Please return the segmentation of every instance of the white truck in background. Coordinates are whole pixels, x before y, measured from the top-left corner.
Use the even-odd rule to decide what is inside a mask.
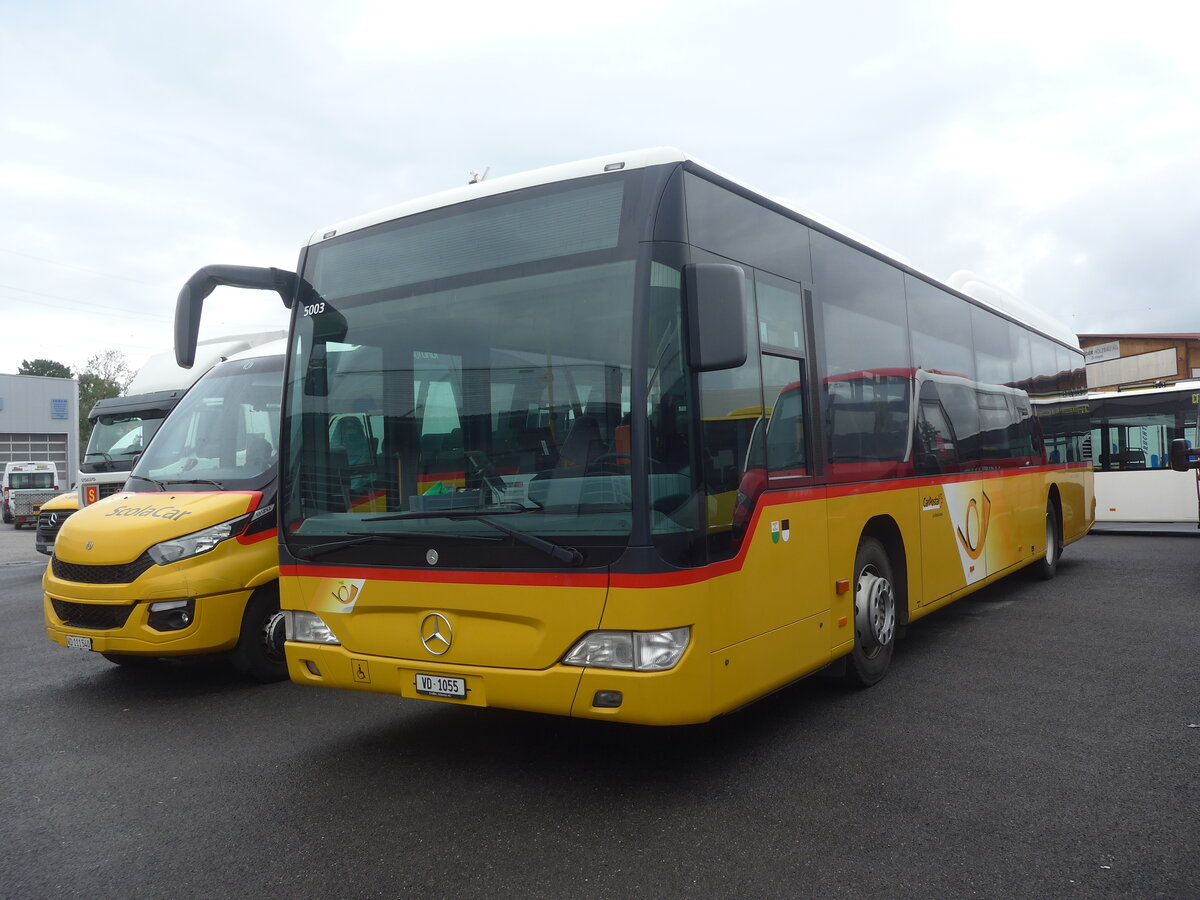
[[[236,354],[286,337],[286,331],[275,331],[214,338],[198,343],[196,363],[190,370],[178,366],[173,350],[153,355],[132,379],[121,396],[98,401],[86,418],[92,423],[92,431],[77,475],[75,492],[58,496],[43,504],[37,518],[36,550],[48,555],[52,552],[55,538],[64,521],[74,512],[122,490],[137,459],[166,417],[192,385],[213,366]]]
[[[6,462],[2,477],[2,507],[4,524],[13,524],[15,529],[35,522],[41,505],[50,500],[59,492],[59,481],[56,463],[49,461]]]

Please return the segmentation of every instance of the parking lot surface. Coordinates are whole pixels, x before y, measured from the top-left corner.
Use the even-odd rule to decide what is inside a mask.
[[[1096,535],[1066,549],[1057,580],[1044,584],[1018,574],[911,626],[886,680],[867,691],[850,691],[813,677],[707,726],[654,730],[305,688],[287,683],[259,687],[239,681],[218,659],[119,670],[98,656],[49,643],[42,627],[39,580],[46,559],[33,552],[33,532],[4,529],[0,548],[0,896],[348,897],[1194,897],[1200,875],[1200,693],[1197,689],[1200,543],[1190,538]]]

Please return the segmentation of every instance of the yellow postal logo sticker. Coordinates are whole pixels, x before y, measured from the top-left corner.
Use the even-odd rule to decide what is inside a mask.
[[[365,579],[353,579],[332,578],[320,580],[315,587],[314,600],[314,611],[321,612],[345,613],[353,610],[365,584]]]
[[[969,501],[963,525],[957,529],[957,536],[963,548],[971,560],[978,560],[984,549],[990,518],[991,502],[986,492],[981,492],[981,502],[973,498]]]

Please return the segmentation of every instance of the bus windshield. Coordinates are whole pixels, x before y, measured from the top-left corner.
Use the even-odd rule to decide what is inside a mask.
[[[319,245],[309,252],[303,274],[315,293],[296,323],[289,389],[289,459],[283,518],[292,543],[306,555],[355,545],[344,538],[370,533],[390,543],[388,561],[425,565],[431,546],[449,564],[458,552],[463,565],[553,565],[545,552],[511,534],[540,536],[542,543],[587,547],[588,566],[609,560],[627,543],[631,525],[629,418],[635,261],[619,242],[623,181],[607,180],[507,203],[472,204],[452,215],[418,216]]]
[[[235,359],[216,366],[192,387],[166,419],[131,472],[132,487],[141,490],[261,490],[275,477],[282,387],[283,356],[272,356],[249,359]]]

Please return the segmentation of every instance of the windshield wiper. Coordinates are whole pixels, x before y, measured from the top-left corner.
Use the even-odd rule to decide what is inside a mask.
[[[146,478],[163,489],[167,486],[173,485],[192,484],[206,484],[215,486],[220,490],[225,490],[224,483],[211,479],[196,478],[190,479],[160,481]]]
[[[514,514],[532,511],[515,501],[499,505],[486,510],[475,508],[449,508],[441,510],[413,511],[370,517],[361,521],[367,522],[394,521],[398,520],[443,518],[450,519],[477,519],[485,515]]]
[[[560,545],[519,530],[493,520],[488,516],[498,514],[512,514],[530,511],[524,507],[514,503],[511,507],[507,505],[497,508],[486,515],[477,511],[465,510],[419,511],[367,518],[364,522],[430,518],[462,519],[480,522],[512,537],[519,542],[548,555],[558,561],[570,566],[582,565],[583,557],[580,551],[572,547]]]
[[[331,541],[302,547],[292,551],[294,555],[300,558],[310,558],[358,545],[375,542],[386,542],[406,538],[416,538],[435,539],[444,538],[448,535],[428,532],[400,532],[388,533],[348,532],[349,539]],[[463,539],[481,541],[497,541],[502,539],[483,536],[467,535],[458,535]]]

